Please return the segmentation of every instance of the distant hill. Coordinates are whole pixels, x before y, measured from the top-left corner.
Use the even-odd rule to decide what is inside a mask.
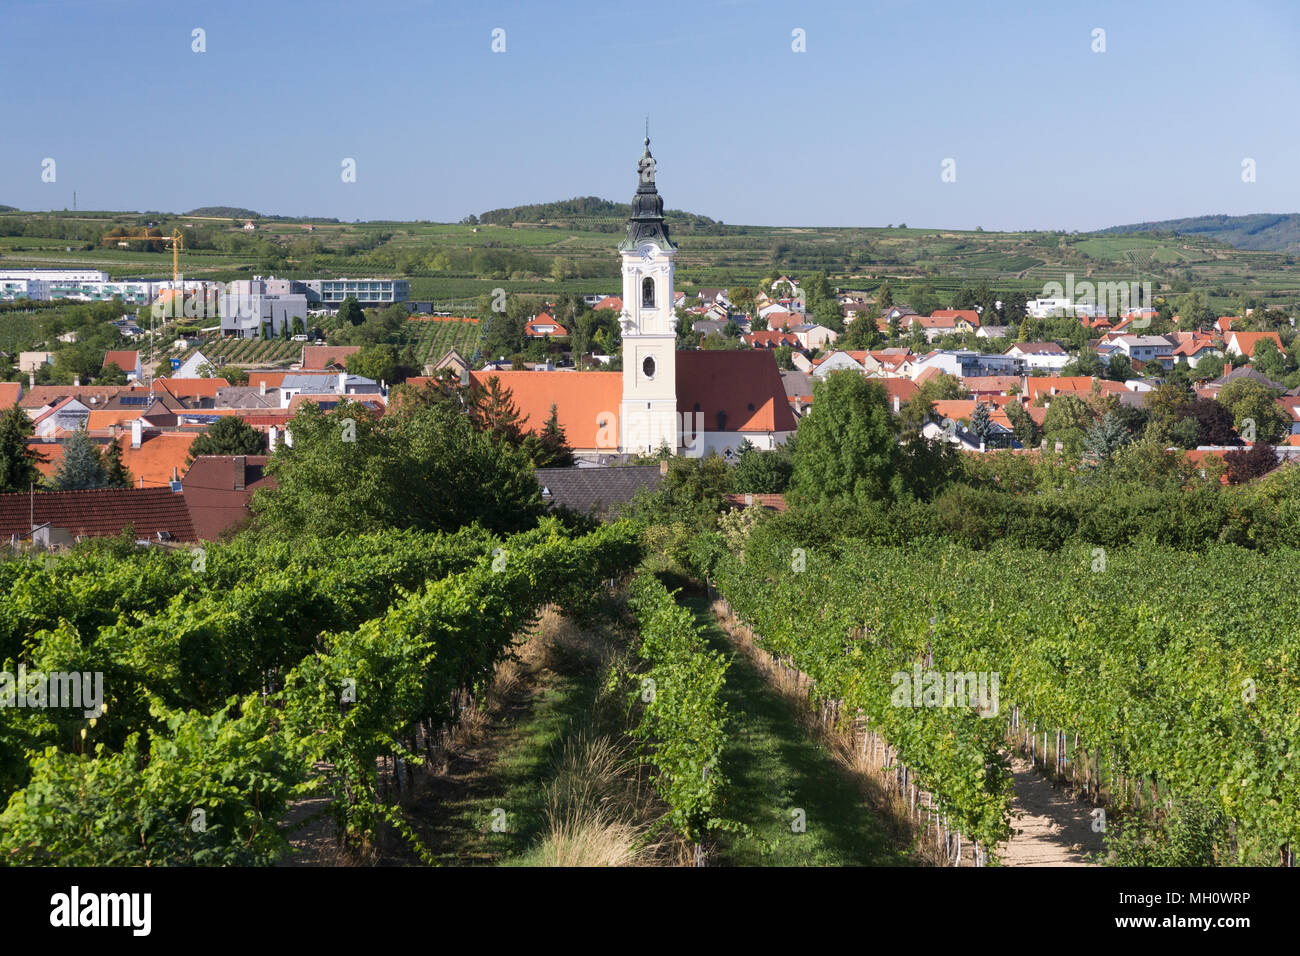
[[[630,204],[618,203],[598,197],[590,196],[557,201],[489,210],[476,217],[470,217],[465,221],[485,224],[508,225],[515,223],[533,223],[551,225],[580,225],[600,231],[616,228],[632,214]],[[709,217],[677,210],[666,210],[670,228],[689,233],[706,233],[715,229],[720,231],[722,223]],[[605,220],[599,224],[591,220]]]
[[[0,205],[0,212],[16,212],[21,211],[16,207],[5,205]]]
[[[1101,231],[1105,233],[1149,233],[1178,234],[1216,239],[1237,248],[1256,251],[1300,252],[1300,213],[1286,214],[1256,214],[1239,216],[1213,215],[1111,227]]]
[[[213,207],[200,207],[183,214],[189,216],[229,218],[236,219],[254,219],[263,218],[254,210],[238,207],[232,207],[217,206]]]

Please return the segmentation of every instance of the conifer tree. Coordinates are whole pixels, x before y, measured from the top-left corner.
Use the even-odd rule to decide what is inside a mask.
[[[81,429],[70,436],[64,443],[64,454],[53,480],[54,486],[60,491],[97,489],[105,486],[106,480],[104,465],[99,452],[85,430]]]

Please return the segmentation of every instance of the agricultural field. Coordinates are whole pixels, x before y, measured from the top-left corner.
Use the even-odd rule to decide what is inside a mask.
[[[419,222],[336,223],[302,220],[258,219],[256,232],[243,233],[240,221],[156,214],[0,214],[0,267],[99,267],[116,277],[169,277],[171,253],[125,250],[98,245],[96,235],[113,226],[139,228],[151,221],[164,233],[178,227],[196,238],[180,255],[185,275],[224,281],[258,274],[318,277],[389,275],[409,278],[413,299],[433,302],[438,310],[468,312],[474,299],[498,287],[510,292],[583,294],[616,291],[619,285],[615,248],[623,228],[621,219],[589,217],[479,225]],[[1154,290],[1202,289],[1219,303],[1245,291],[1287,305],[1300,296],[1300,279],[1293,254],[1236,249],[1212,238],[1143,233],[992,232],[893,227],[848,228],[686,225],[677,232],[679,289],[752,284],[776,272],[825,272],[836,286],[871,290],[887,279],[896,284],[925,281],[939,294],[981,280],[1000,290],[1039,293],[1046,282],[1064,282],[1067,273],[1093,281],[1150,281]],[[58,235],[13,235],[24,230]]]

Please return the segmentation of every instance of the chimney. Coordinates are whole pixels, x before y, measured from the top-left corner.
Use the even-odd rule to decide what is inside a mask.
[[[29,371],[29,388],[34,388],[36,384],[34,371]]]
[[[338,394],[342,395],[346,393],[346,381],[347,375],[345,371],[340,371],[338,378]]]
[[[245,487],[246,473],[246,456],[236,456],[234,460],[234,491],[243,491]]]
[[[667,475],[668,471],[668,462],[666,458],[660,462],[660,475]]]
[[[80,387],[80,375],[74,375],[74,384],[73,382],[74,387]]]
[[[259,395],[265,396],[267,389],[267,380],[263,377],[259,383]]]
[[[893,397],[893,410],[895,414],[900,413],[900,398],[896,393]]]
[[[142,435],[143,423],[141,419],[137,419],[131,422],[131,447],[134,449],[140,449],[142,442]]]
[[[1228,374],[1233,370],[1233,365],[1230,361],[1224,364],[1224,370],[1223,374],[1226,376]]]
[[[268,441],[269,451],[274,452],[278,443],[279,433],[278,427],[274,425],[270,425],[268,432]]]

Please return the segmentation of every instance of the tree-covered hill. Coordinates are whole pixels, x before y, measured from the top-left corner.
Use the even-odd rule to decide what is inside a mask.
[[[1239,216],[1212,215],[1117,226],[1101,231],[1108,233],[1143,233],[1178,234],[1217,239],[1237,248],[1249,250],[1295,252],[1300,251],[1300,213],[1284,214],[1265,213]]]

